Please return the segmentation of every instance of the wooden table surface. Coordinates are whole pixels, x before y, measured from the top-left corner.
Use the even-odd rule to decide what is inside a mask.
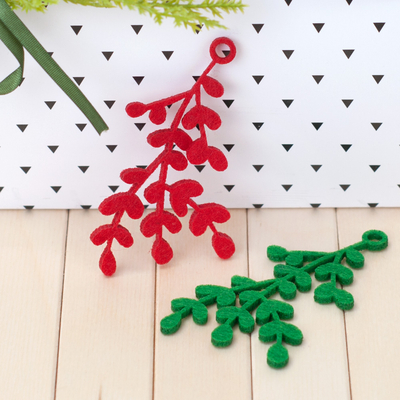
[[[400,397],[400,209],[370,209],[269,209],[231,210],[232,219],[220,228],[234,238],[238,250],[230,260],[220,260],[211,249],[209,233],[197,238],[189,233],[185,217],[183,232],[167,237],[174,250],[174,259],[167,265],[157,267],[149,254],[152,242],[139,233],[137,221],[123,220],[123,224],[133,233],[135,243],[130,249],[116,248],[119,269],[111,279],[103,276],[97,266],[102,247],[93,246],[88,235],[99,225],[111,221],[95,210],[0,210],[0,363],[0,399],[15,400],[252,400],[304,399],[311,400],[392,400]],[[236,326],[232,346],[219,350],[211,344],[210,334],[217,325],[214,306],[209,308],[210,319],[205,326],[197,326],[189,317],[176,334],[167,337],[160,332],[160,320],[170,313],[170,300],[180,297],[195,298],[195,286],[202,284],[215,284],[229,287],[232,275],[248,276],[257,280],[272,279],[274,263],[266,258],[266,246],[276,244],[294,250],[333,251],[360,241],[363,232],[372,229],[384,230],[389,237],[389,247],[381,252],[365,252],[365,267],[354,271],[354,283],[347,288],[355,297],[355,307],[344,313],[333,305],[320,305],[314,302],[312,292],[300,293],[290,302],[295,308],[294,324],[302,330],[304,339],[301,346],[288,346],[290,357],[288,366],[280,370],[271,369],[265,361],[269,345],[259,341],[257,329],[250,335],[240,333]]]

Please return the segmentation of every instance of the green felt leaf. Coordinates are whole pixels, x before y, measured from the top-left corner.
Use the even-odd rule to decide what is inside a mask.
[[[246,309],[237,307],[226,307],[217,311],[216,316],[217,322],[221,324],[228,322],[232,326],[237,322],[242,333],[251,333],[254,328],[254,320],[252,316]]]
[[[386,234],[384,232],[376,230],[369,230],[371,231],[366,231],[362,236],[363,241],[366,245],[367,249],[371,251],[379,251],[385,249],[388,245],[388,238]]]
[[[272,321],[260,327],[259,333],[259,337],[260,341],[265,342],[269,342],[277,340],[278,335],[282,335],[282,340],[287,343],[293,345],[301,345],[303,337],[301,330],[294,325],[281,321]]]
[[[249,286],[256,283],[255,281],[247,277],[244,277],[236,275],[231,278],[231,285],[232,287],[239,286],[244,286],[249,285]]]
[[[224,324],[219,326],[212,332],[211,337],[212,344],[217,347],[225,347],[229,346],[232,342],[233,338],[233,330],[231,326],[227,324]]]
[[[193,319],[196,324],[203,325],[207,322],[208,318],[208,311],[206,306],[197,300],[185,298],[180,298],[172,300],[171,305],[171,309],[175,312],[181,312],[183,319],[192,313]]]
[[[181,325],[182,317],[183,316],[179,313],[175,313],[170,315],[163,318],[160,323],[161,328],[161,332],[166,335],[169,335],[174,333],[178,331]]]
[[[289,275],[294,275],[294,282],[300,292],[306,292],[310,290],[312,284],[312,280],[309,274],[304,271],[288,265],[279,264],[274,267],[274,276],[277,278],[281,278],[285,277]]]
[[[293,317],[294,311],[293,307],[290,304],[277,300],[270,299],[263,302],[258,308],[256,314],[256,321],[258,325],[263,325],[269,322],[273,319],[273,313],[277,313],[278,316],[282,319],[290,319]]]
[[[220,286],[212,285],[201,285],[196,287],[196,297],[200,299],[204,297],[211,296],[210,302],[207,302],[207,304],[211,304],[216,301],[218,309],[219,308],[235,305],[236,301],[236,294],[232,289]]]
[[[344,310],[349,310],[353,308],[354,304],[354,299],[352,295],[348,292],[344,290],[338,288],[331,282],[320,285],[316,288],[314,292],[314,299],[317,303],[322,304],[329,304],[334,302],[339,309]]]
[[[335,274],[338,281],[343,285],[350,285],[353,281],[353,271],[343,265],[339,263],[329,263],[318,267],[315,271],[315,278],[320,281],[324,281],[330,279],[331,275]]]
[[[282,344],[278,343],[276,343],[270,347],[267,353],[267,361],[268,365],[272,367],[277,369],[282,368],[287,365],[287,364],[289,360],[289,355],[288,351]]]
[[[299,252],[293,251],[295,252],[291,252],[286,258],[286,263],[292,266],[296,267],[300,267],[303,265],[304,259],[303,254],[300,252]]]
[[[267,248],[267,256],[271,261],[278,262],[284,261],[286,257],[289,253],[286,249],[280,246],[272,245]]]
[[[279,279],[278,282],[279,283],[278,290],[280,295],[283,299],[288,300],[295,298],[297,292],[297,288],[295,284],[294,283],[284,279]]]
[[[239,301],[241,305],[247,304],[246,305],[247,310],[252,310],[258,306],[263,300],[265,298],[263,293],[261,292],[249,290],[241,293],[240,293],[239,297]]]
[[[346,251],[346,260],[349,265],[353,268],[361,268],[364,266],[364,262],[365,260],[364,255],[360,252],[352,248],[350,248],[350,249]]]

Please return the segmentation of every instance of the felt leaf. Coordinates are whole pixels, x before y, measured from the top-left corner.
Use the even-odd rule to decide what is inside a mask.
[[[354,299],[350,292],[337,288],[332,282],[328,282],[321,285],[316,288],[314,292],[314,299],[317,303],[322,304],[329,304],[334,302],[339,309],[344,310],[349,310],[353,308],[354,304]]]
[[[144,206],[142,202],[139,197],[135,194],[129,194],[127,197],[127,201],[125,205],[125,210],[129,217],[133,219],[137,219],[141,218],[144,212]]]
[[[263,293],[256,291],[251,290],[247,290],[239,294],[239,301],[242,306],[246,304],[246,309],[252,310],[259,306],[261,303],[265,298]]]
[[[295,284],[285,279],[279,279],[277,280],[278,284],[278,290],[281,297],[286,300],[294,299],[296,295],[297,292],[297,288]]]
[[[178,331],[181,325],[182,318],[183,318],[181,314],[179,313],[174,313],[167,316],[165,317],[160,321],[161,331],[163,334],[168,335],[172,334]]]
[[[166,111],[165,107],[161,105],[157,105],[153,106],[149,114],[149,117],[150,121],[157,125],[159,125],[165,122],[167,114]]]
[[[199,325],[205,325],[208,319],[208,311],[206,306],[202,303],[196,300],[187,298],[178,298],[171,301],[171,307],[174,312],[181,311],[183,310],[182,316],[187,317],[191,312],[193,317],[194,322]]]
[[[293,318],[294,311],[293,307],[289,304],[281,301],[276,300],[268,299],[261,304],[257,309],[256,316],[256,321],[258,325],[263,325],[273,320],[274,312],[278,315],[280,319],[285,319],[285,320]]]
[[[197,210],[195,210],[191,216],[189,223],[189,228],[195,236],[199,236],[203,234],[211,223],[215,222],[219,223],[223,223],[229,220],[230,214],[228,210],[224,207],[215,203],[205,203],[207,204],[200,205]]]
[[[277,340],[277,335],[282,335],[282,340],[289,344],[294,345],[301,345],[303,337],[301,330],[294,325],[281,321],[276,321],[274,320],[262,326],[259,331],[259,337],[260,341],[265,342],[269,342]]]
[[[140,116],[144,114],[148,109],[146,105],[140,102],[132,102],[127,105],[125,111],[126,109],[126,112],[130,117],[135,118]]]
[[[388,238],[387,236],[384,232],[376,230],[371,230],[363,233],[362,238],[368,250],[373,251],[379,251],[385,249],[388,245]]]
[[[208,304],[212,304],[216,302],[217,304],[217,308],[221,308],[229,306],[234,306],[236,302],[236,294],[231,289],[224,287],[213,285],[200,285],[196,287],[196,297],[200,299],[206,297],[210,297]]]
[[[177,129],[174,133],[174,141],[179,148],[184,151],[188,149],[192,142],[192,138],[184,131],[181,129]]]
[[[182,124],[185,129],[193,129],[197,125],[207,125],[209,129],[214,130],[218,129],[221,125],[221,120],[219,116],[216,112],[209,108],[202,105],[196,105],[186,113],[182,119]]]
[[[141,186],[146,180],[149,176],[149,174],[146,169],[138,168],[128,168],[130,169],[126,169],[121,172],[120,177],[122,181],[128,184],[136,184],[137,186]]]
[[[271,346],[268,350],[267,355],[267,361],[268,365],[272,367],[277,369],[282,368],[287,365],[287,364],[289,360],[289,355],[288,351],[283,345],[279,343],[275,343],[275,344]]]
[[[99,211],[104,215],[111,215],[122,211],[126,211],[130,218],[134,219],[138,219],[142,216],[144,211],[144,207],[141,201],[137,195],[133,193],[126,192],[124,193],[119,193],[112,195],[104,200],[102,202],[99,206]]]
[[[364,266],[364,262],[365,260],[364,255],[360,252],[352,248],[351,248],[346,251],[346,262],[353,268],[357,268],[355,269],[361,268]]]
[[[240,276],[236,275],[234,275],[231,279],[231,285],[232,287],[239,286],[250,286],[255,284],[256,283],[254,280],[247,277]]]
[[[112,239],[113,235],[113,231],[112,226],[111,224],[107,224],[101,226],[97,228],[91,233],[90,238],[90,239],[94,245],[98,246],[106,242],[107,240]]]
[[[285,260],[289,253],[288,250],[280,246],[274,245],[272,245],[267,247],[267,257],[272,261],[277,262],[281,262]]]
[[[215,232],[212,237],[212,245],[215,251],[220,258],[224,259],[228,259],[234,254],[235,250],[235,245],[232,239],[227,235],[223,233],[219,232]]]
[[[167,263],[172,259],[173,255],[173,251],[172,249],[166,240],[162,238],[158,238],[154,241],[151,252],[152,256],[156,262],[157,264],[162,265]]]
[[[161,233],[163,224],[172,234],[179,232],[181,230],[182,226],[178,218],[173,214],[167,211],[157,212],[158,211],[148,214],[142,221],[140,227],[142,234],[146,237],[151,237],[157,233]]]
[[[210,165],[214,170],[218,171],[222,171],[226,170],[228,166],[228,162],[224,154],[218,149],[212,146],[209,146],[208,149],[209,153],[208,158]]]
[[[196,181],[187,179],[185,180],[181,180],[177,182],[170,186],[170,202],[171,206],[174,211],[179,217],[184,217],[187,213],[188,209],[187,205],[190,198],[200,196],[203,192],[203,187]]]
[[[163,183],[158,181],[153,183],[146,188],[144,192],[144,196],[146,199],[150,204],[157,203],[163,200],[165,195],[166,185]]]
[[[292,266],[279,264],[274,267],[274,276],[277,278],[283,278],[294,274],[294,282],[300,292],[306,292],[311,289],[312,281],[310,275],[306,272]]]
[[[286,263],[294,267],[300,267],[303,265],[304,261],[304,257],[302,253],[300,252],[293,251],[285,258]]]
[[[121,245],[127,248],[132,246],[133,244],[133,239],[129,231],[124,227],[120,225],[119,225],[114,229],[113,233],[115,238],[119,243]]]
[[[114,256],[110,249],[107,246],[102,253],[102,254],[99,261],[99,266],[104,275],[109,276],[113,275],[115,273],[116,269],[116,261]]]
[[[350,285],[353,281],[353,271],[343,265],[339,263],[329,263],[318,267],[315,271],[315,278],[319,281],[324,281],[330,279],[332,274],[336,274],[336,279],[343,285]]]
[[[202,85],[207,94],[211,96],[216,98],[221,97],[224,93],[224,89],[222,85],[216,80],[215,79],[208,76],[204,76],[201,82]]]
[[[204,163],[208,160],[209,154],[209,148],[205,139],[203,138],[199,138],[192,142],[192,143],[189,147],[187,153],[187,158],[190,163],[195,165],[199,165]]]
[[[216,314],[216,319],[218,323],[223,324],[227,323],[233,326],[237,322],[242,333],[251,333],[254,328],[254,320],[252,316],[246,309],[232,306],[230,307],[225,307],[218,310]]]
[[[153,147],[158,148],[164,145],[173,138],[175,132],[171,129],[160,129],[162,130],[157,130],[149,134],[147,138],[147,142]]]
[[[225,347],[229,346],[232,342],[233,338],[233,330],[231,326],[227,324],[223,324],[214,329],[211,335],[211,340],[213,345],[217,347]]]
[[[166,155],[165,160],[172,168],[178,171],[182,171],[185,170],[188,164],[186,157],[180,152],[178,151],[172,150]]]

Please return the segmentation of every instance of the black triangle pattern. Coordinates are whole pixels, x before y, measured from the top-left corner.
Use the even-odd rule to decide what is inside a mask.
[[[257,33],[258,34],[261,30],[263,28],[264,24],[252,24],[252,25],[256,31]]]
[[[173,51],[162,51],[163,54],[168,61],[171,57],[173,53]]]
[[[292,99],[284,99],[282,100],[283,102],[286,106],[288,108],[290,107],[294,100]]]
[[[350,108],[348,107],[352,104],[353,100],[354,99],[342,99],[342,101],[346,107],[346,108]]]
[[[263,204],[253,204],[253,207],[256,208],[262,208],[263,206]]]
[[[292,0],[284,0],[288,6],[291,4]]]
[[[254,169],[258,172],[265,166],[263,165],[253,165]]]
[[[81,208],[85,210],[89,210],[91,207],[91,205],[81,205]]]
[[[352,146],[352,144],[341,144],[341,146],[346,153]]]
[[[373,122],[375,123],[371,123],[371,124],[376,131],[381,127],[382,123],[380,122]]]
[[[228,192],[232,192],[231,191],[234,187],[236,185],[224,185],[224,186]]]
[[[323,122],[313,122],[312,124],[317,131],[320,129],[323,124]]]
[[[252,76],[256,83],[259,84],[261,82],[264,77],[264,75],[254,75]]]
[[[54,192],[57,193],[58,193],[61,188],[61,186],[51,186],[51,190],[52,188]]]
[[[78,167],[84,174],[86,172],[89,167],[90,166],[78,166]]]
[[[137,168],[146,169],[147,167],[147,165],[136,165]]]
[[[385,76],[383,75],[372,75],[377,84],[379,84],[383,78]]]
[[[112,51],[103,51],[102,53],[106,59],[108,61],[109,61],[114,52]]]
[[[368,203],[369,207],[374,208],[376,208],[377,207],[379,203]]]
[[[31,167],[29,166],[22,166],[24,167],[20,167],[25,174],[26,174],[30,171]]]
[[[233,144],[223,144],[223,145],[228,152],[230,152],[235,145]]]
[[[350,184],[340,184],[340,188],[341,187],[343,191],[347,191],[347,190],[350,186]]]
[[[4,188],[5,187],[0,187],[0,193]]]
[[[345,1],[349,4],[347,5],[351,5],[351,4],[353,0],[347,0]]]
[[[313,208],[319,208],[321,204],[322,203],[310,203],[310,206]]]
[[[370,165],[370,168],[374,171],[372,172],[376,172],[380,167],[380,165]]]
[[[82,25],[71,25],[72,30],[74,31],[77,36],[82,28]]]
[[[113,153],[117,146],[118,145],[106,145],[106,146],[109,150],[112,154]]]
[[[282,145],[287,152],[293,147],[293,144],[282,144]]]
[[[291,59],[290,58],[292,55],[294,51],[295,50],[282,50],[287,59]]]
[[[385,24],[385,22],[377,22],[373,24],[375,25],[375,26],[378,31],[378,32],[382,32],[381,31]]]
[[[133,76],[133,78],[138,85],[140,85],[144,78],[144,76]]]
[[[115,102],[115,100],[105,100],[104,102],[107,106],[110,110],[113,106]]]
[[[230,107],[234,101],[235,100],[223,100],[223,101],[227,108],[231,108]]]
[[[56,103],[56,101],[45,101],[45,103],[51,111],[52,107],[53,108]]]
[[[194,165],[195,167],[198,171],[198,172],[202,172],[202,171],[205,167],[205,165]]]
[[[147,123],[135,123],[135,125],[138,129],[140,132],[146,124]]]
[[[76,125],[81,132],[84,130],[87,125],[88,124],[82,123],[77,123]]]
[[[287,193],[293,185],[291,184],[283,184],[282,186],[285,190]]]
[[[117,192],[115,191],[120,187],[118,186],[108,186],[113,193]]]
[[[17,127],[21,130],[19,131],[24,132],[28,126],[28,124],[17,124]]]
[[[318,172],[319,170],[322,166],[323,165],[311,165],[311,167],[315,170],[313,171]]]
[[[34,207],[34,205],[24,205],[23,207],[27,210],[32,210]]]
[[[324,77],[324,75],[312,75],[313,78],[318,85]]]
[[[143,26],[144,25],[131,25],[132,29],[134,30],[136,34],[140,34],[139,33],[141,30]]]
[[[314,26],[318,33],[319,33],[325,24],[323,23],[313,23]]]
[[[73,78],[77,84],[79,87],[80,85],[85,78],[83,77],[73,77]]]
[[[47,146],[52,152],[53,153],[55,153],[57,150],[59,146],[57,145],[51,145]]]
[[[263,125],[265,123],[261,122],[253,122],[253,124],[257,130],[261,130],[260,129]]]

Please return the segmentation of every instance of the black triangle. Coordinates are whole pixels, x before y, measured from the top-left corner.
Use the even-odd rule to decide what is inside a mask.
[[[55,53],[53,52],[46,52],[51,56],[52,58],[52,55]]]
[[[383,123],[374,122],[376,123],[371,123],[372,127],[373,126],[376,131],[379,129],[382,124]]]
[[[60,146],[56,145],[49,145],[48,147],[54,154],[55,152],[58,148]]]
[[[290,58],[292,55],[294,51],[295,50],[282,50],[285,55],[287,59],[291,59]]]
[[[320,32],[324,25],[324,23],[313,23],[314,26],[318,33]]]
[[[201,77],[199,76],[192,76],[195,81],[197,82],[197,80]]]
[[[120,186],[107,186],[109,187],[111,191],[115,193],[116,191],[119,187]]]
[[[51,187],[54,191],[55,193],[59,193],[58,192],[61,188],[61,186],[51,186]]]
[[[56,103],[56,101],[45,101],[45,103],[51,111],[52,107],[53,108]]]
[[[150,206],[148,204],[144,204],[144,208],[146,209]]]
[[[350,184],[341,184],[340,187],[344,190],[342,191],[346,191],[350,186]]]
[[[204,170],[205,165],[195,165],[195,168],[200,172],[202,172],[203,168]]]
[[[169,60],[173,53],[173,51],[162,51],[163,54],[167,60]]]
[[[102,53],[106,59],[108,61],[111,57],[113,54],[113,52],[111,51],[106,51],[102,52]]]
[[[71,25],[71,27],[75,33],[77,35],[78,35],[82,27],[82,26],[75,25]]]
[[[90,166],[78,166],[78,167],[84,174],[86,172],[89,167]]]
[[[264,165],[253,165],[253,166],[258,173],[261,169],[262,169]]]
[[[223,53],[225,57],[229,56],[230,52],[230,50],[222,50],[222,54]]]
[[[133,76],[133,78],[136,82],[139,86],[140,84],[144,78],[144,76]]]
[[[265,24],[252,24],[252,25],[258,34],[260,32],[264,25]]]
[[[115,149],[117,146],[118,145],[106,145],[106,147],[110,150],[111,154]]]
[[[283,101],[287,108],[289,108],[291,104],[292,104],[294,100],[292,99],[286,99],[281,100]]]
[[[260,129],[263,125],[265,123],[261,122],[253,122],[253,124],[257,130],[261,130]]]
[[[196,27],[195,31],[197,35],[199,32],[200,32],[203,26],[204,25],[197,24]]]
[[[254,75],[252,76],[254,80],[255,80],[258,85],[264,77],[264,75]]]
[[[351,57],[354,51],[354,49],[343,49],[343,51],[348,59]]]
[[[131,26],[137,35],[138,33],[139,35],[140,30],[142,29],[143,25],[131,25]]]
[[[324,75],[312,75],[312,76],[316,82],[318,85],[322,79],[323,79]]]
[[[229,153],[231,150],[235,145],[233,144],[223,144],[223,145],[226,149]]]
[[[311,207],[316,208],[317,208],[322,204],[320,203],[310,203]]]
[[[342,99],[342,101],[346,107],[347,108],[350,106],[353,101],[353,99]]]
[[[224,185],[224,186],[229,193],[231,190],[232,190],[235,185]]]
[[[80,131],[83,131],[87,125],[88,124],[84,124],[83,123],[79,124],[76,124],[76,125]]]
[[[379,203],[368,203],[369,207],[373,208],[377,207]]]
[[[81,208],[85,210],[87,210],[91,208],[91,205],[81,205]]]
[[[318,131],[323,124],[322,122],[313,122],[312,124],[317,131]]]
[[[385,75],[373,75],[373,77],[375,80],[378,85],[382,79],[384,76]]]
[[[353,0],[346,0],[346,1],[348,4],[349,6],[351,4]]]
[[[21,86],[25,79],[25,77],[23,77],[21,81],[20,86]]]
[[[384,22],[382,23],[374,23],[375,26],[378,31],[379,32],[380,32],[385,24]]]
[[[30,210],[34,208],[34,205],[24,205],[24,208],[28,210]]]
[[[380,165],[370,165],[370,168],[375,172],[379,169]]]
[[[28,125],[29,124],[17,124],[17,127],[21,130],[19,131],[24,132]]]
[[[230,107],[234,101],[235,100],[223,100],[224,104],[228,107],[226,108],[230,108]]]
[[[5,187],[0,187],[0,193],[4,188]]]
[[[289,191],[289,189],[294,185],[290,184],[286,184],[281,186],[287,191]]]
[[[73,77],[73,78],[77,84],[79,87],[80,85],[85,78],[83,77]]]
[[[136,165],[137,168],[146,169],[147,167],[147,165]]]
[[[145,125],[145,123],[135,123],[135,125],[139,130],[140,131],[142,130]]]
[[[253,204],[253,207],[256,208],[262,208],[263,204]]]
[[[291,4],[292,0],[285,0],[286,4],[289,6]]]
[[[108,101],[104,101],[108,108],[111,109],[113,106],[115,102],[115,100],[106,100]]]
[[[312,167],[315,171],[316,172],[323,166],[321,165],[311,165]]]
[[[28,173],[31,168],[32,167],[20,167],[24,172],[26,175]]]
[[[292,148],[293,144],[282,144],[282,145],[287,152]]]
[[[344,150],[346,152],[349,150],[352,145],[353,144],[341,144],[341,146]]]

